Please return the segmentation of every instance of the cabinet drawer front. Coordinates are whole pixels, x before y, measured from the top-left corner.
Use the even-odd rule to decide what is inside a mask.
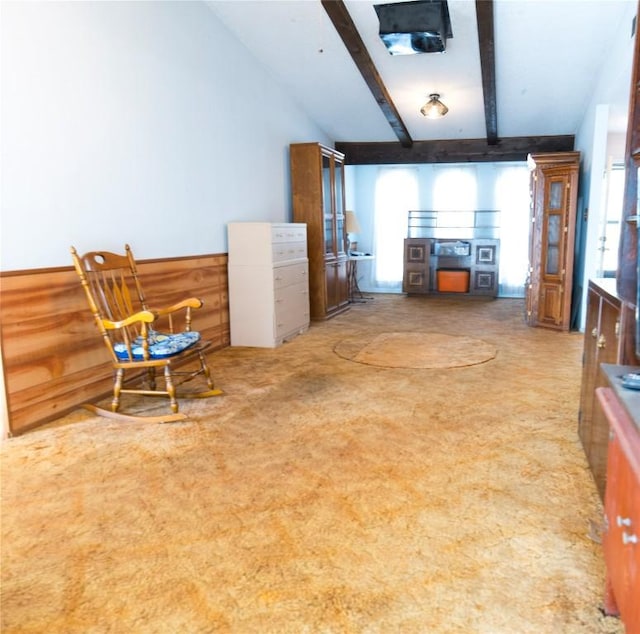
[[[275,313],[274,315],[276,336],[280,336],[300,327],[308,325],[310,316],[309,307],[309,299],[308,286],[306,281],[302,283],[277,290],[275,294]]]
[[[303,312],[308,309],[309,296],[307,283],[305,282],[276,290],[274,297],[275,299],[275,311],[278,318],[286,312],[298,313]]]
[[[300,262],[302,263],[274,268],[274,289],[280,289],[293,285],[304,284],[306,288],[308,285],[308,262]]]
[[[272,241],[275,245],[277,243],[298,242],[302,242],[306,243],[306,225],[295,225],[287,226],[277,225],[272,227]]]
[[[275,265],[282,262],[306,259],[307,255],[306,242],[285,242],[283,243],[277,243],[273,245],[273,261]]]

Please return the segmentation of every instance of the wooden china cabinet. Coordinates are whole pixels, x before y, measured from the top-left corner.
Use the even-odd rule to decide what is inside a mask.
[[[528,280],[526,286],[526,321],[531,326],[541,326],[566,331],[570,329],[575,230],[580,152],[561,152],[529,155],[528,160],[531,173],[531,221]]]
[[[609,425],[601,409],[597,406],[596,389],[608,385],[607,378],[600,370],[601,364],[632,364],[635,360],[633,345],[633,330],[635,326],[635,306],[625,301],[617,292],[615,279],[590,279],[587,294],[587,307],[585,327],[580,405],[578,421],[578,432],[590,469],[601,499],[605,496],[609,434]]]
[[[290,160],[293,212],[293,221],[307,224],[309,271],[310,314],[312,320],[323,320],[341,313],[349,307],[349,297],[347,267],[344,184],[344,154],[318,143],[290,144]]]

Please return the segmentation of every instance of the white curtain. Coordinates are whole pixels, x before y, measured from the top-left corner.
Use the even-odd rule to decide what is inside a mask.
[[[372,291],[387,292],[400,292],[402,287],[403,267],[403,242],[407,235],[408,210],[420,209],[420,201],[429,198],[425,191],[420,197],[419,169],[414,166],[380,168],[376,179],[373,233],[375,260],[371,270],[370,286]],[[529,219],[529,171],[526,164],[495,165],[492,171],[485,170],[483,179],[486,189],[482,197],[484,208],[500,210],[500,246],[499,297],[523,297],[528,263]],[[424,208],[453,212],[449,215],[439,213],[439,224],[451,226],[451,236],[456,237],[455,222],[461,227],[473,226],[473,212],[479,208],[479,194],[478,171],[474,165],[434,165],[431,202]],[[465,218],[467,209],[470,217]]]
[[[471,212],[477,208],[477,178],[475,166],[436,166],[435,171],[435,177],[433,193],[433,209],[440,211],[463,211],[467,210]],[[472,212],[467,218],[465,214],[453,214],[449,217],[439,213],[439,224],[446,226],[459,226],[472,227],[474,223]]]
[[[499,296],[504,297],[524,297],[525,286],[528,264],[529,232],[529,180],[530,174],[527,165],[496,167],[497,173],[495,184],[495,194],[496,208],[501,210],[500,236]]]
[[[415,167],[399,168],[381,168],[376,181],[375,205],[374,240],[375,265],[373,269],[373,284],[377,290],[389,292],[398,292],[402,289],[404,240],[407,236],[408,214],[409,210],[418,208],[419,201],[418,190],[418,172]]]

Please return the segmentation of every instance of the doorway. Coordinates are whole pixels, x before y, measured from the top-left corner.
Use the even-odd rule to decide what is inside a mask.
[[[605,182],[603,189],[603,212],[599,225],[596,260],[596,277],[615,278],[618,265],[618,253],[620,237],[622,210],[624,190],[625,172],[624,163],[610,163],[604,175]]]

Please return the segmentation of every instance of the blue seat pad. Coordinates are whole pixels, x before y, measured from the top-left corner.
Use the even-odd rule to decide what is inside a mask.
[[[149,356],[153,359],[165,358],[174,356],[194,345],[200,340],[200,333],[192,331],[168,334],[153,331],[148,335],[149,347]],[[143,349],[142,345],[143,341],[142,337],[138,337],[132,344],[132,352],[134,360],[143,360]],[[119,343],[114,345],[114,350],[117,357],[122,360],[129,360],[129,356],[125,344]]]

